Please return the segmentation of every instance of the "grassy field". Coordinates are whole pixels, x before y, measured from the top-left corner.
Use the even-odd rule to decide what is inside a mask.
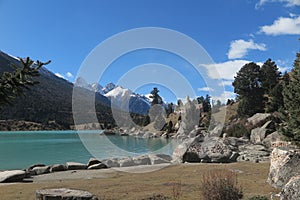
[[[116,171],[109,173],[105,177],[92,179],[68,180],[51,181],[34,183],[0,184],[0,200],[16,200],[18,199],[31,200],[35,199],[35,191],[39,189],[50,188],[58,188],[62,187],[86,190],[96,195],[101,199],[141,199],[150,197],[154,194],[162,194],[166,196],[172,197],[174,193],[173,190],[180,191],[181,194],[179,199],[183,200],[202,199],[200,189],[202,176],[210,170],[219,169],[225,169],[238,171],[238,184],[243,188],[244,194],[244,200],[255,195],[264,195],[270,197],[271,192],[275,193],[278,192],[269,186],[266,182],[269,169],[269,163],[255,163],[246,162],[242,163],[222,164],[185,164],[167,167],[160,170],[148,173],[128,173]]]

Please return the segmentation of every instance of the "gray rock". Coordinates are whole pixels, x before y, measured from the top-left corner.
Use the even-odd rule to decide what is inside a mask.
[[[215,137],[220,137],[220,136],[222,133],[223,128],[223,124],[218,124],[217,126],[213,128],[214,129],[210,131],[209,134],[210,136]]]
[[[94,195],[86,191],[69,189],[65,188],[60,188],[58,189],[51,189],[37,190],[36,193],[36,200],[98,200],[98,198]]]
[[[124,158],[120,160],[119,159],[120,167],[126,167],[135,166],[135,162],[134,162],[133,158],[129,157],[128,158]]]
[[[172,161],[173,157],[172,159],[172,156],[165,154],[155,154],[155,156],[163,159],[168,161]]]
[[[183,157],[186,152],[191,144],[195,142],[196,140],[197,142],[197,138],[192,138],[194,139],[189,139],[185,140],[174,149],[172,157],[173,158],[173,162],[176,163],[182,163],[183,161]]]
[[[274,129],[270,127],[274,127],[274,123],[271,121],[266,122],[262,127],[260,127],[256,128],[252,130],[251,129],[250,141],[255,144],[262,143],[262,142],[266,137],[269,134],[273,131],[274,131]]]
[[[150,156],[144,155],[142,156],[134,157],[133,160],[134,161],[134,165],[151,165],[151,161],[149,157]]]
[[[263,145],[259,145],[247,144],[245,145],[243,145],[239,146],[239,152],[240,156],[237,159],[238,162],[246,161],[255,162],[264,162],[269,161],[269,157],[270,153]]]
[[[271,154],[270,159],[270,168],[267,182],[273,186],[273,187],[278,188],[282,187],[288,182],[291,177],[299,175],[300,171],[300,152],[291,150],[285,150],[277,148],[274,148]]]
[[[232,159],[232,152],[229,146],[224,143],[223,139],[222,139],[218,137],[208,137],[202,142],[196,142],[192,143],[186,152],[183,157],[183,161],[186,162],[205,162],[222,163],[235,162],[235,160],[230,160],[231,157]]]
[[[267,113],[257,113],[251,117],[247,119],[247,122],[253,124],[254,126],[265,121],[270,117],[271,117],[271,114]]]
[[[280,200],[295,200],[300,199],[300,189],[299,191],[300,185],[300,175],[297,176],[293,177],[288,181],[288,182],[282,189],[281,193],[280,194]]]
[[[44,166],[40,167],[34,167],[30,172],[31,175],[39,175],[43,174],[50,173],[50,166]]]
[[[87,169],[87,165],[82,163],[72,162],[67,162],[66,164],[67,170],[78,170]]]
[[[88,168],[89,170],[94,169],[102,169],[109,168],[103,163],[96,163],[98,164],[90,165]]]
[[[286,143],[286,141],[284,141],[284,139],[282,135],[276,131],[272,133],[267,136],[262,142],[267,148],[271,148],[271,149],[277,146],[276,145],[276,144],[281,142]]]
[[[43,167],[47,165],[43,164],[33,164],[35,165],[31,165],[27,170],[29,173],[33,168],[38,167]]]
[[[8,171],[4,171],[0,172],[0,183],[5,182],[19,182],[23,181],[24,177],[25,179],[26,173],[26,172],[22,170],[12,170]]]
[[[110,168],[113,167],[120,167],[119,159],[115,158],[111,158],[113,159],[107,159],[100,161],[103,163],[108,167]]]
[[[170,161],[163,159],[163,158],[156,155],[149,155],[150,160],[151,158],[151,163],[152,165],[161,164],[170,163]]]
[[[95,158],[90,158],[87,164],[87,167],[97,164],[101,163],[102,162]]]
[[[65,165],[61,164],[55,164],[51,166],[50,171],[50,172],[54,172],[63,171],[67,170],[67,167]]]

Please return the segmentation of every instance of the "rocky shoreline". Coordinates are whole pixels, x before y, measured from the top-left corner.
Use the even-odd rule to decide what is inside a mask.
[[[164,154],[151,154],[147,155],[143,155],[135,157],[116,158],[100,160],[91,157],[87,163],[69,162],[64,163],[66,164],[55,164],[51,165],[39,164],[35,164],[31,166],[26,169],[20,170],[10,170],[0,171],[0,183],[15,182],[27,182],[31,180],[35,176],[52,173],[64,171],[89,170],[95,170],[111,168],[118,168],[140,166],[147,166],[163,164],[172,164],[172,157],[168,155]]]

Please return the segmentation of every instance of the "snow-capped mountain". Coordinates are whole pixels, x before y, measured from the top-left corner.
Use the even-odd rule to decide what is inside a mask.
[[[109,83],[104,87],[102,89],[103,93],[105,94],[109,92],[117,87],[114,83]]]
[[[151,99],[147,96],[142,95],[134,93],[129,89],[124,88],[113,83],[109,83],[104,87],[103,87],[98,83],[94,83],[90,84],[82,78],[80,77],[76,80],[75,84],[77,87],[81,87],[100,94],[105,96],[106,97],[111,100],[111,105],[115,108],[121,109],[121,110],[125,111],[129,111],[130,113],[147,114],[151,104]]]
[[[145,96],[133,93],[130,89],[126,89],[121,87],[122,86],[114,86],[116,87],[104,95],[110,99],[113,106],[122,110],[131,112],[132,113],[147,114],[149,109],[150,109],[150,103],[146,97]]]
[[[94,83],[90,84],[90,87],[92,91],[99,93],[103,95],[105,94],[103,91],[103,87],[98,83]]]

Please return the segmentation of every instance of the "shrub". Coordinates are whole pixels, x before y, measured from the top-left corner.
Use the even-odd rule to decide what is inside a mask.
[[[237,176],[234,172],[226,170],[215,170],[207,173],[208,174],[203,175],[202,180],[201,191],[203,199],[208,200],[237,200],[242,198],[243,194],[242,189],[237,187]]]

